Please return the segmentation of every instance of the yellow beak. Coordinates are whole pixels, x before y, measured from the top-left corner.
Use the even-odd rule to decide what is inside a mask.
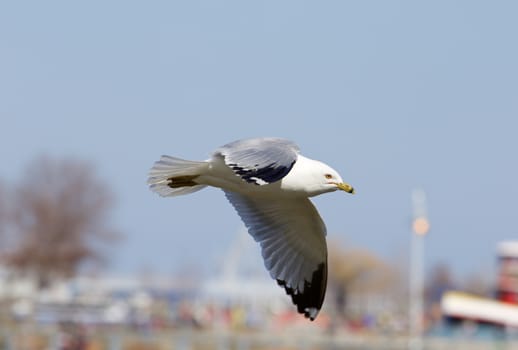
[[[351,194],[354,194],[355,192],[354,188],[350,185],[346,183],[336,183],[337,188]]]

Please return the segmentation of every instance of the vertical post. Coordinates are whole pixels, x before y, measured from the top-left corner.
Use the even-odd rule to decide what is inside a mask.
[[[410,250],[410,273],[409,328],[409,349],[414,350],[421,350],[423,346],[423,302],[424,280],[423,275],[424,271],[423,266],[424,238],[429,230],[429,223],[427,217],[425,192],[421,189],[415,189],[412,193],[413,216],[411,244]]]
[[[120,332],[115,332],[111,334],[110,333],[108,340],[108,349],[111,350],[121,350],[123,341],[122,341]]]
[[[14,332],[9,332],[5,330],[0,333],[0,349],[7,350],[14,350],[13,343]]]

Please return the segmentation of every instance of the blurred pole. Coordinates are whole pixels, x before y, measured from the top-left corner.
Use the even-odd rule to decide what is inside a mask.
[[[424,274],[423,264],[424,238],[429,230],[429,225],[426,208],[426,193],[421,189],[415,189],[412,193],[412,198],[413,214],[410,259],[410,273],[409,328],[409,350],[419,350],[423,349],[423,310]]]
[[[190,350],[192,347],[191,340],[193,336],[193,335],[189,333],[176,337],[175,335],[175,340],[174,344],[173,349],[182,350]]]
[[[122,348],[122,343],[121,334],[117,332],[118,333],[113,333],[109,335],[108,344],[108,349],[111,350],[121,350]]]
[[[0,334],[0,349],[5,350],[12,350],[14,349],[13,344],[13,333],[6,330],[3,330]]]

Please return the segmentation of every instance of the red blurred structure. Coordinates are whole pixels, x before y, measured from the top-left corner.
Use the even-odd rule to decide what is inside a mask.
[[[518,241],[509,241],[507,242],[502,242],[498,245],[497,254],[499,264],[495,298],[486,298],[455,291],[448,292],[443,295],[441,305],[444,316],[461,321],[469,320],[478,323],[488,324],[514,330],[518,329]]]
[[[518,241],[501,242],[498,247],[499,270],[496,295],[498,300],[506,303],[517,304],[518,306]]]

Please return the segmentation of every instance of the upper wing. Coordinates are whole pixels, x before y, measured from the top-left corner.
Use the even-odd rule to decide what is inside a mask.
[[[293,142],[284,139],[276,138],[257,138],[240,140],[227,144],[219,148],[216,152],[223,156],[227,165],[239,176],[245,181],[259,185],[263,185],[278,181],[288,174],[296,161],[299,149]]]
[[[307,198],[283,199],[254,198],[231,192],[225,191],[227,198],[233,205],[256,241],[260,243],[265,264],[271,275],[286,291],[290,295],[299,312],[312,320],[316,318],[324,300],[327,282],[327,250],[325,237],[326,233],[325,225],[313,204]]]

